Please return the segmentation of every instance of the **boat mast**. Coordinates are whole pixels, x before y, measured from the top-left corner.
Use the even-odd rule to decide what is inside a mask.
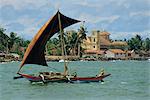
[[[58,16],[59,26],[61,38],[61,45],[62,51],[62,55],[64,62],[64,69],[65,71],[67,66],[66,61],[66,56],[65,58],[66,54],[65,47],[64,48],[65,44],[64,39],[64,34],[62,28],[61,19],[60,18],[60,14],[58,10]]]
[[[59,30],[60,34],[61,44],[62,51],[62,55],[64,59],[64,49],[63,38],[63,34],[61,22],[60,17],[60,13],[58,11],[58,16],[59,28],[60,32]]]

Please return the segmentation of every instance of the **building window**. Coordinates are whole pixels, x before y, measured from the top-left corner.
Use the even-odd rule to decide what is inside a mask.
[[[95,38],[93,40],[95,43]]]
[[[93,37],[95,35],[94,31],[93,33]]]

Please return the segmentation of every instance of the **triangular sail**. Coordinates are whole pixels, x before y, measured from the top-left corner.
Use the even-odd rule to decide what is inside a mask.
[[[45,46],[48,40],[56,33],[60,31],[59,26],[59,20],[58,15],[60,16],[61,24],[62,29],[64,29],[64,28],[76,23],[81,22],[78,20],[76,20],[65,16],[58,11],[50,20],[48,20],[38,32],[33,39],[29,45],[24,55],[22,62],[20,66],[20,68],[18,72],[19,72],[23,65],[26,64],[36,64],[40,65],[47,66],[47,63],[46,63],[44,51],[45,51]]]

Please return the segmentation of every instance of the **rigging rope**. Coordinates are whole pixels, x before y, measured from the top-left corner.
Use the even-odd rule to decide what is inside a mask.
[[[60,72],[61,71],[57,69],[50,66],[46,66],[53,69],[56,71]]]

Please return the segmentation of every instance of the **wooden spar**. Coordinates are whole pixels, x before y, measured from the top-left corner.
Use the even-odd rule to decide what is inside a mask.
[[[66,62],[66,58],[65,55],[66,57],[66,53],[65,51],[64,53],[65,49],[64,45],[65,47],[64,42],[65,44],[64,40],[64,36],[61,23],[60,14],[58,12],[58,16],[59,26],[61,38],[61,45],[62,51],[62,55],[64,62],[64,73],[65,75],[67,70],[68,70]]]
[[[61,23],[60,16],[59,12],[58,14],[58,17],[59,27],[61,38],[61,42],[62,54],[63,58],[64,56],[64,50],[63,39],[63,35]]]

